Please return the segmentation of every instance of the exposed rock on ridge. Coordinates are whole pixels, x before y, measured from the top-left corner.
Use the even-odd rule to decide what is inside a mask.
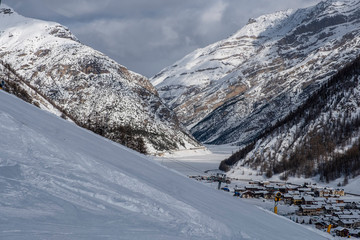
[[[240,145],[249,143],[269,127],[285,117],[290,112],[306,100],[308,96],[346,64],[356,58],[360,53],[360,2],[352,0],[334,1],[323,1],[314,7],[294,11],[290,10],[262,16],[252,20],[238,32],[229,38],[193,52],[171,66],[165,69],[150,80],[157,88],[160,95],[186,125],[197,139],[203,142],[216,144],[233,143]]]
[[[56,23],[36,20],[23,17],[9,9],[5,13],[4,8],[0,14],[0,59],[19,77],[47,98],[78,124],[116,141],[120,142],[141,152],[152,153],[196,147],[200,146],[180,125],[174,112],[164,105],[156,90],[146,78],[129,70],[101,53],[80,43],[76,37],[66,28]]]

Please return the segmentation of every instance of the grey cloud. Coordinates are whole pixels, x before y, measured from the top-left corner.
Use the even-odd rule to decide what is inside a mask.
[[[255,17],[259,15],[289,8],[298,8],[316,4],[319,0],[255,0],[184,0],[180,1],[176,0],[79,0],[75,1],[71,0],[26,0],[3,0],[4,3],[9,5],[24,16],[59,22],[69,27],[74,34],[84,43],[104,53],[130,69],[150,77],[158,72],[163,68],[173,63],[195,49],[202,47],[229,36],[241,28],[250,17]]]

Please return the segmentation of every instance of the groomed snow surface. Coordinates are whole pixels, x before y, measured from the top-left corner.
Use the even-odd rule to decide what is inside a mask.
[[[328,235],[306,228],[291,221],[251,205],[169,170],[152,160],[128,149],[80,128],[47,112],[41,110],[1,91],[0,98],[0,240],[77,239],[152,239],[156,240],[167,239],[256,239],[277,240],[330,239]]]

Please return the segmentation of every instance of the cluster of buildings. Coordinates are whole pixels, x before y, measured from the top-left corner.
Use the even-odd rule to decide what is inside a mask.
[[[339,236],[347,237],[348,236],[360,237],[360,198],[357,200],[350,200],[353,198],[345,198],[345,193],[343,189],[324,188],[308,184],[301,185],[252,181],[248,185],[240,187],[235,186],[234,191],[234,196],[238,196],[244,198],[262,198],[271,200],[275,198],[275,194],[279,192],[282,194],[281,201],[287,205],[295,205],[299,207],[295,214],[302,217],[306,216],[310,224],[314,224],[319,229],[323,229],[326,231],[329,227],[331,225],[332,232]],[[225,186],[224,190],[228,189]]]

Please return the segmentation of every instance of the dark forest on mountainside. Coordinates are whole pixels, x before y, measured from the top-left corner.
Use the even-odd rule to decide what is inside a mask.
[[[265,131],[260,135],[251,143],[244,147],[227,159],[221,162],[220,167],[221,170],[229,171],[234,165],[240,161],[242,165],[249,166],[254,169],[258,169],[260,174],[265,174],[266,177],[270,177],[274,174],[281,174],[281,178],[285,180],[290,176],[301,176],[310,177],[320,174],[320,180],[328,182],[343,176],[346,182],[349,177],[354,177],[360,175],[360,142],[358,137],[358,133],[360,129],[360,114],[355,111],[360,104],[353,96],[358,96],[360,87],[360,58],[357,59],[346,66],[315,91],[297,110],[290,113],[283,119]],[[258,142],[265,138],[279,136],[287,131],[295,125],[295,139],[300,143],[295,146],[290,146],[286,151],[281,153],[283,158],[279,161],[269,154],[264,156],[259,154],[255,157],[244,161],[245,157],[253,150]],[[340,114],[334,115],[335,109],[341,109]],[[309,126],[316,123],[316,126],[312,130]],[[343,151],[337,151],[337,149],[346,149]],[[325,117],[321,113],[327,113]],[[281,142],[274,144],[279,146]]]

